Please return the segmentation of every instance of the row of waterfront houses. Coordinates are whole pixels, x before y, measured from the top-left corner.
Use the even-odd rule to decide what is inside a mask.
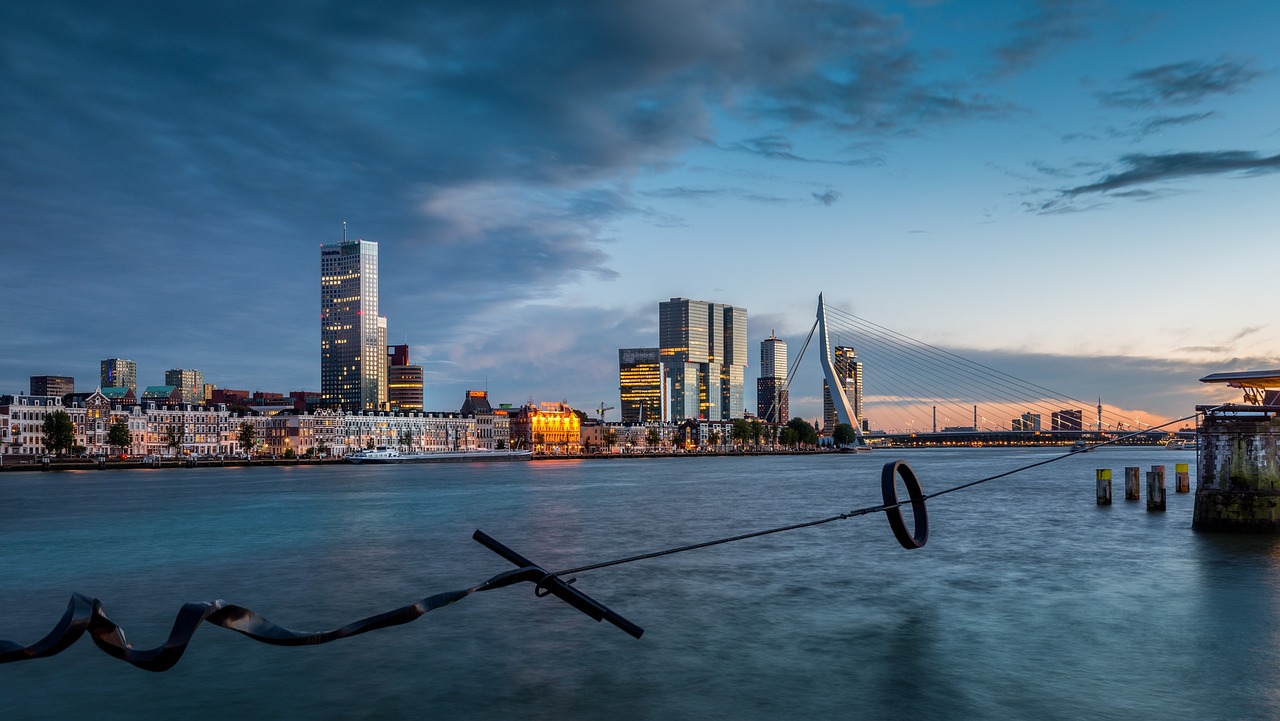
[[[89,456],[232,456],[248,453],[282,456],[341,455],[369,447],[386,446],[413,452],[514,448],[525,448],[544,454],[573,454],[585,450],[646,451],[696,446],[718,439],[727,445],[731,430],[729,422],[689,421],[682,423],[613,424],[585,421],[582,414],[559,402],[492,408],[484,391],[469,391],[460,412],[373,412],[299,411],[287,407],[245,412],[223,404],[205,405],[133,400],[127,389],[112,388],[62,396],[0,396],[0,456],[41,456],[48,453],[44,437],[45,418],[58,410],[67,413],[73,425],[75,451]],[[108,439],[112,424],[125,423],[131,440],[127,447],[112,445]],[[253,444],[246,448],[241,442],[245,423],[252,427]]]

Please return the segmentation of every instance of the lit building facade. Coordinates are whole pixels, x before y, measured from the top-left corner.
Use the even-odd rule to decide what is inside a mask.
[[[60,397],[74,393],[74,378],[63,376],[30,376],[30,396],[55,396]]]
[[[203,404],[205,400],[205,394],[203,374],[199,370],[183,369],[172,369],[165,372],[165,385],[173,386],[178,388],[182,403],[194,405]]]
[[[743,308],[683,298],[673,298],[659,305],[659,348],[668,400],[668,420],[677,422],[687,419],[725,420],[744,417],[744,375],[747,364],[747,311]]]
[[[355,240],[321,246],[321,403],[328,408],[349,412],[377,410],[385,383],[386,351],[385,339],[380,339],[378,304],[378,244],[372,241]],[[385,336],[385,319],[381,324]]]
[[[135,361],[131,360],[114,358],[100,361],[100,384],[101,388],[118,387],[125,387],[131,389],[136,397],[137,391],[137,366]]]
[[[836,345],[833,349],[833,364],[836,375],[842,386],[854,414],[866,430],[866,424],[863,413],[863,367],[852,347]],[[824,412],[823,433],[829,436],[837,423],[837,417],[830,390],[825,379],[823,385],[823,406]]]
[[[394,412],[420,412],[424,410],[424,371],[422,365],[411,365],[409,361],[409,345],[387,346],[388,409]]]
[[[625,424],[633,424],[659,421],[663,416],[663,371],[658,348],[619,348],[619,379],[621,422]]]
[[[512,448],[532,450],[536,453],[578,453],[581,449],[581,420],[572,409],[561,403],[543,403],[538,406],[528,404],[509,414],[509,434]]]
[[[789,392],[786,388],[787,380],[787,344],[772,333],[770,337],[761,342],[761,367],[760,376],[757,380],[757,417],[769,423],[785,423],[789,418]]]
[[[1037,432],[1041,431],[1041,414],[1026,412],[1019,417],[1012,419],[1011,426],[1011,430],[1025,432]]]
[[[1079,431],[1083,430],[1083,410],[1061,410],[1051,413],[1051,430],[1056,431]]]

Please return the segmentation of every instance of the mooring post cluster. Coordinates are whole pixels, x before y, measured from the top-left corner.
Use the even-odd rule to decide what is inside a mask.
[[[1153,465],[1146,475],[1147,483],[1147,511],[1166,511],[1165,465]],[[1097,505],[1112,505],[1112,469],[1095,469]],[[1141,501],[1140,483],[1141,472],[1140,467],[1125,467],[1125,501]],[[1189,493],[1189,464],[1176,464],[1176,492],[1181,493]]]

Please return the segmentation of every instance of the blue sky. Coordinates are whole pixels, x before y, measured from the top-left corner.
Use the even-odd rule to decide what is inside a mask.
[[[407,341],[427,372],[427,406],[454,410],[466,388],[488,386],[496,401],[565,400],[583,409],[617,402],[617,347],[656,345],[657,304],[676,295],[747,307],[753,359],[771,329],[798,346],[812,321],[817,294],[859,316],[1069,394],[1156,417],[1184,416],[1196,402],[1235,397],[1195,383],[1205,372],[1278,366],[1270,277],[1280,258],[1280,59],[1274,41],[1280,6],[1270,2],[646,2],[338,3],[9,3],[0,8],[0,203],[7,310],[0,324],[0,392],[25,392],[30,374],[66,374],[91,389],[102,357],[135,358],[143,385],[161,382],[166,368],[198,368],[219,387],[286,391],[319,388],[318,246],[349,233],[381,243],[381,305],[394,343]],[[811,362],[793,385],[793,413],[819,413],[820,375]],[[748,369],[748,407],[754,396],[755,365]]]

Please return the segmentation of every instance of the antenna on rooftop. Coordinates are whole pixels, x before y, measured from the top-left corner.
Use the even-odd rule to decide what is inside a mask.
[[[347,242],[347,222],[343,220],[343,242]]]

